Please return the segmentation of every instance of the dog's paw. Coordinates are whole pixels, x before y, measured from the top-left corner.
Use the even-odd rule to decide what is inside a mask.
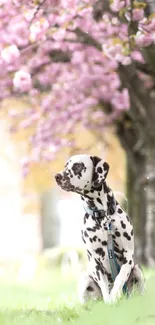
[[[103,299],[105,304],[112,304],[112,300],[110,295],[109,295],[105,297],[103,297]]]
[[[111,302],[112,304],[117,303],[117,302],[120,298],[121,297],[121,293],[118,289],[117,291],[112,289],[110,296]]]

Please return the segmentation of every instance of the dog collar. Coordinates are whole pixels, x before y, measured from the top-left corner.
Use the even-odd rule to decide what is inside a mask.
[[[94,208],[87,207],[89,206],[85,204],[83,205],[86,212],[90,215],[96,217],[105,217],[106,215],[106,211],[102,209],[101,210]]]

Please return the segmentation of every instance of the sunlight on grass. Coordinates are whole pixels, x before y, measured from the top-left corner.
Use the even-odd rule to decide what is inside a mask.
[[[59,270],[46,269],[41,271],[32,282],[26,285],[14,280],[11,278],[4,278],[0,280],[0,325],[33,325],[54,324],[91,325],[155,325],[155,305],[154,301],[155,295],[155,272],[152,270],[145,272],[147,276],[147,289],[145,295],[141,297],[135,294],[132,298],[128,299],[123,298],[119,303],[114,306],[105,305],[102,301],[98,302],[91,302],[84,307],[79,304],[77,300],[76,290],[77,282],[76,276],[68,272],[69,273],[63,276]]]

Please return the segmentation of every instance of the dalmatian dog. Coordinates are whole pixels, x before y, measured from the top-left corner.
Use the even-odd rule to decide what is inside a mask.
[[[144,289],[144,282],[143,275],[138,265],[134,264],[134,241],[133,226],[129,217],[127,214],[116,200],[112,191],[108,186],[106,182],[106,178],[109,170],[109,166],[107,162],[95,156],[83,154],[72,156],[66,163],[64,170],[55,175],[56,182],[63,190],[78,193],[81,197],[86,212],[83,218],[81,233],[84,244],[86,248],[88,259],[88,273],[83,278],[79,287],[79,297],[81,301],[85,301],[90,298],[102,298],[107,303],[114,303],[120,298],[124,284],[128,285],[130,291],[132,291],[133,284],[137,282],[139,285],[139,291],[142,293]],[[107,246],[108,234],[108,225],[109,221],[111,225],[111,232],[113,240],[113,247],[116,260],[120,268],[118,275],[113,280],[112,271],[110,266]]]

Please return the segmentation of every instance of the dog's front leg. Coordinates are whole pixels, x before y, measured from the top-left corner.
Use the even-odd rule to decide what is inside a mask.
[[[109,291],[109,285],[108,280],[106,275],[105,275],[100,271],[98,271],[97,275],[98,279],[98,283],[100,287],[101,292],[103,297],[104,302],[108,304],[112,303],[111,302],[111,297]]]
[[[95,258],[92,257],[88,267],[88,273],[92,275],[92,277],[98,285],[101,291],[101,296],[103,299],[105,303],[111,303],[111,300],[109,286],[109,282],[104,270],[101,265],[99,260]]]
[[[120,271],[115,280],[114,285],[112,289],[110,294],[112,303],[116,302],[118,298],[120,298],[122,291],[124,285],[128,279],[131,271],[134,265],[133,256],[133,251],[128,251],[124,253],[124,263],[121,267]]]

